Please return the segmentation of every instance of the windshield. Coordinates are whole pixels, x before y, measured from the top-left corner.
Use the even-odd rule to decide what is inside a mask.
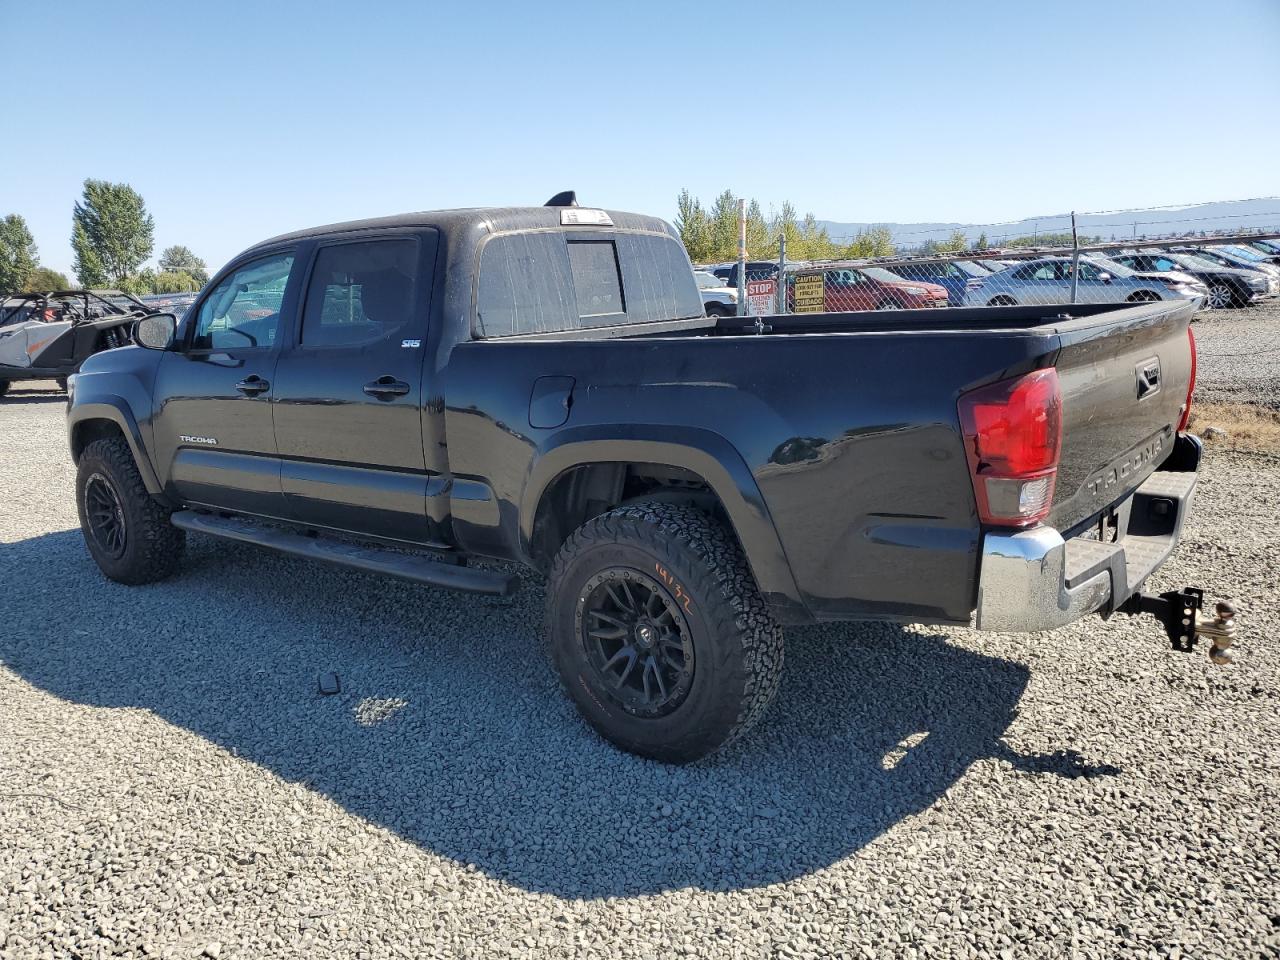
[[[1261,262],[1267,259],[1265,254],[1257,251],[1242,247],[1232,246],[1227,246],[1222,249],[1226,252],[1251,261],[1257,262]]]
[[[694,276],[699,288],[703,289],[719,287],[723,285],[722,281],[711,273],[703,271],[695,271]]]
[[[1206,258],[1197,255],[1182,253],[1174,253],[1172,254],[1162,254],[1185,268],[1196,270],[1216,270],[1221,266]]]
[[[1195,255],[1218,265],[1235,267],[1236,263],[1216,252],[1207,250],[1200,250],[1195,253]]]
[[[1097,257],[1086,259],[1082,258],[1082,262],[1091,263],[1104,271],[1109,272],[1116,276],[1123,277],[1132,277],[1136,275],[1136,271],[1120,263],[1105,258]]]
[[[954,261],[955,266],[971,276],[976,277],[988,275],[991,271],[975,262],[971,261]]]
[[[866,267],[859,270],[865,275],[871,278],[882,282],[897,283],[903,283],[903,278],[893,273],[886,269],[878,267]]]

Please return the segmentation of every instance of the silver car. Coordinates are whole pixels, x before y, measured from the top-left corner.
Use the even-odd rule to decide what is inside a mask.
[[[1206,288],[1192,277],[1180,274],[1142,275],[1120,264],[1093,257],[1080,257],[1076,303],[1149,302],[1163,300],[1194,300],[1196,309],[1202,305],[1207,292]],[[976,278],[967,282],[965,300],[967,306],[985,306],[1055,304],[1071,302],[1071,278],[1073,262],[1071,257],[1046,257],[1018,264],[984,278]]]

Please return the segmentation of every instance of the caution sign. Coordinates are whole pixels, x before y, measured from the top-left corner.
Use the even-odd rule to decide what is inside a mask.
[[[824,276],[820,274],[798,276],[794,283],[794,312],[798,313],[817,312],[825,312],[825,304]]]

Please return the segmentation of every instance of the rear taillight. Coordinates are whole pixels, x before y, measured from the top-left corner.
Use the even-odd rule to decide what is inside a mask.
[[[980,520],[986,524],[1020,527],[1029,526],[1042,520],[1051,509],[1061,444],[1062,397],[1056,370],[1049,368],[980,388],[959,397],[958,409]]]
[[[1177,428],[1178,433],[1185,431],[1188,425],[1191,409],[1193,392],[1196,384],[1197,370],[1197,352],[1194,335],[1190,327],[1188,327],[1188,337],[1190,349],[1190,374],[1185,404]]]

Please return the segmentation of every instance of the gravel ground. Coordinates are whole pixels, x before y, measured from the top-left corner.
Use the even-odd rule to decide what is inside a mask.
[[[1159,577],[1159,589],[1193,583],[1243,604],[1241,662],[1226,670],[1169,649],[1155,624],[1118,617],[1031,637],[981,635],[962,629],[844,625],[790,631],[784,689],[762,724],[743,742],[702,764],[674,769],[621,754],[594,737],[559,690],[541,636],[542,589],[533,581],[511,602],[486,601],[355,574],[193,536],[183,573],[167,583],[132,589],[106,582],[86,555],[76,523],[60,396],[24,388],[0,405],[0,482],[7,495],[0,533],[0,947],[1,957],[626,957],[1255,957],[1280,955],[1280,669],[1277,553],[1280,549],[1280,462],[1225,453],[1209,459],[1184,546]],[[1256,323],[1242,312],[1199,323],[1206,346],[1221,326]],[[318,696],[317,674],[338,671],[342,694]]]
[[[1256,404],[1280,411],[1280,299],[1261,306],[1235,310],[1200,312],[1193,328],[1197,339],[1199,360],[1197,398],[1207,402]]]

